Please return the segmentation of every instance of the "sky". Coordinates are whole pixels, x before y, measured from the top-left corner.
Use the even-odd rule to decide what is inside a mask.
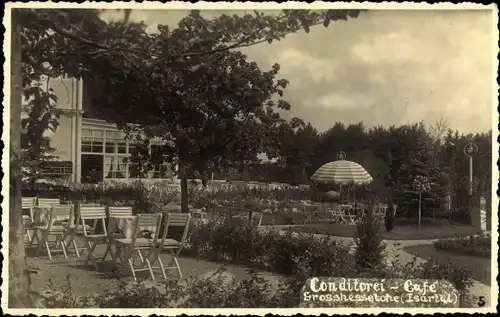
[[[265,43],[243,49],[249,59],[257,62],[262,70],[268,70],[274,62],[281,65],[280,77],[290,80],[290,85],[285,91],[284,97],[293,107],[284,117],[298,117],[310,122],[320,131],[328,130],[337,120],[349,124],[363,121],[366,127],[398,125],[423,121],[430,126],[443,117],[448,120],[450,128],[466,133],[484,132],[491,128],[493,103],[493,70],[495,66],[492,41],[493,31],[491,10],[435,10],[374,10],[361,13],[357,19],[332,22],[328,28],[317,26],[308,34],[303,31],[290,35],[286,39],[270,44]],[[158,24],[175,26],[181,18],[190,12],[184,10],[132,10],[131,20],[145,22],[148,26],[148,32],[155,32]],[[248,12],[242,11],[205,10],[202,14],[209,19],[221,14],[243,14]],[[110,20],[120,17],[124,14],[110,9],[102,15],[103,19]]]

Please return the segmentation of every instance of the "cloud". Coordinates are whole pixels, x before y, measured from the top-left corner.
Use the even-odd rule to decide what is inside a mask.
[[[332,93],[330,94],[322,95],[316,98],[308,98],[304,100],[304,106],[313,108],[315,107],[319,107],[327,109],[346,110],[360,110],[369,109],[371,106],[370,101],[362,95],[341,95],[337,93]]]
[[[432,124],[442,117],[448,118],[451,126],[466,133],[470,132],[485,131],[491,127],[492,108],[495,103],[492,98],[493,45],[492,11],[472,10],[375,10],[362,13],[357,19],[332,22],[328,28],[320,26],[314,27],[309,34],[298,32],[281,41],[249,47],[241,50],[265,70],[275,63],[281,64],[280,75],[292,82],[285,92],[285,97],[292,105],[292,110],[284,116],[298,116],[310,122],[320,130],[329,129],[335,121],[342,121],[347,124],[362,121],[368,126],[382,125],[387,126],[422,121]],[[131,18],[145,21],[149,26],[149,30],[154,30],[159,23],[173,26],[189,12],[178,10],[134,10]],[[221,14],[245,14],[241,11],[202,11],[209,19]]]
[[[283,64],[287,66],[281,72],[283,76],[298,74],[307,74],[312,83],[315,83],[332,80],[335,78],[336,63],[325,58],[314,57],[306,52],[295,48],[290,48],[279,52],[275,58],[270,59],[274,63]],[[299,78],[290,84],[302,84],[305,82]]]

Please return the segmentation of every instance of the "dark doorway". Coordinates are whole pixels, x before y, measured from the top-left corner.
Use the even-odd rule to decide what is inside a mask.
[[[81,180],[82,183],[98,183],[103,181],[103,155],[82,154]]]

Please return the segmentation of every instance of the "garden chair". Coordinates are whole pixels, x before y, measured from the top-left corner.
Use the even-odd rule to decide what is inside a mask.
[[[318,217],[321,211],[318,205],[311,205],[309,206],[303,206],[303,211],[305,215],[305,218],[303,224],[313,224],[316,219],[320,217]]]
[[[153,271],[160,270],[164,279],[167,279],[166,270],[177,270],[180,278],[183,277],[182,271],[178,261],[178,257],[185,245],[190,222],[192,218],[190,214],[170,213],[166,214],[164,223],[165,225],[160,241],[151,240],[151,246],[146,257],[146,260]],[[159,255],[163,250],[167,250],[171,254],[171,259],[166,268]],[[169,231],[172,228],[177,228],[182,230],[182,234],[180,238],[168,237]],[[153,266],[158,262],[158,266]],[[152,277],[154,280],[154,272]],[[171,266],[173,262],[174,266]]]
[[[232,216],[232,220],[237,222],[236,223],[244,224],[248,224],[249,223],[249,219],[248,211],[244,212],[234,216]],[[252,212],[252,218],[250,222],[252,226],[260,227],[262,223],[263,215],[263,213],[257,212]]]
[[[77,235],[82,236],[84,235],[83,226],[80,222],[79,211],[75,218],[76,219],[75,223],[70,225],[68,229],[69,235],[68,233],[69,240],[67,243],[67,250],[68,252],[72,246],[75,251],[75,255],[76,253],[77,258],[80,258],[80,252],[86,250],[88,247],[84,246],[79,247],[76,242],[75,238]],[[79,204],[77,210],[78,211],[83,207],[100,207],[100,204],[96,203],[88,203],[84,204]],[[89,225],[86,225],[86,230],[91,231],[93,227]]]
[[[38,231],[40,231],[40,228],[45,228],[50,221],[50,215],[52,211],[52,207],[65,206],[69,205],[74,206],[70,203],[65,205],[61,204],[60,199],[44,198],[37,198],[37,203],[34,207],[32,222],[33,224],[29,226],[33,229],[33,235],[29,243],[29,247],[32,247],[35,242],[38,244],[40,243],[40,239],[38,236]],[[57,225],[63,224],[69,220],[64,217],[59,216],[54,220]],[[72,213],[74,217],[74,209],[72,209]]]
[[[83,207],[101,207],[101,204],[97,203],[84,203],[86,204],[81,204],[78,206]]]
[[[35,206],[34,219],[35,217],[34,222],[39,223],[45,222],[47,221],[49,216],[49,212],[52,206],[56,206],[61,205],[60,199],[58,198],[38,198],[37,201],[37,205]]]
[[[135,217],[134,230],[131,238],[120,238],[114,239],[114,244],[117,250],[116,251],[115,260],[120,258],[121,265],[126,266],[127,264],[135,281],[136,279],[136,272],[143,271],[149,271],[152,279],[154,279],[154,273],[149,260],[144,258],[143,252],[150,252],[152,245],[157,245],[159,230],[161,224],[162,214],[158,213],[159,214],[139,214]],[[152,237],[146,237],[144,233],[146,231],[152,232]],[[140,259],[140,263],[136,264],[136,259]]]
[[[72,226],[68,244],[72,244],[78,257],[79,257],[79,250],[83,249],[76,246],[75,237],[78,235],[82,237],[85,243],[85,248],[88,253],[85,263],[86,266],[90,261],[93,262],[95,268],[98,269],[97,263],[93,254],[97,245],[107,243],[106,214],[106,207],[101,207],[81,206],[77,218],[76,225]],[[101,222],[103,233],[96,233],[97,225]],[[87,224],[87,221],[93,221],[93,225],[91,226]]]
[[[35,221],[34,220],[34,210],[36,206],[36,197],[22,197],[21,203],[22,207],[22,211],[27,210],[29,211],[29,215],[22,215],[23,225],[24,223],[24,229],[27,236],[29,243],[31,240],[31,235],[30,231],[34,230]]]
[[[393,210],[393,215],[394,217],[397,213],[397,211],[398,205],[394,204],[392,204]]]
[[[133,211],[133,207],[109,207],[108,210],[109,218],[107,232],[108,236],[107,240],[107,246],[102,258],[101,262],[103,263],[106,258],[108,254],[110,254],[114,263],[116,260],[116,252],[117,251],[113,252],[113,247],[114,245],[116,250],[115,239],[119,238],[123,238],[123,234],[118,232],[118,225],[117,220],[125,218],[134,219]]]
[[[388,205],[386,204],[377,204],[374,211],[374,216],[377,218],[382,219],[384,218],[388,208]]]
[[[347,221],[345,217],[345,214],[342,208],[342,205],[336,205],[336,206],[328,208],[325,210],[331,215],[331,219],[336,223],[342,224],[347,223]]]
[[[190,213],[192,218],[193,222],[199,224],[205,224],[209,222],[208,213],[200,210],[195,210]]]
[[[41,234],[41,238],[38,243],[38,247],[36,253],[37,257],[43,245],[45,246],[49,259],[52,260],[52,252],[63,252],[65,260],[67,256],[65,240],[68,234],[68,226],[62,222],[71,223],[74,218],[74,212],[73,205],[69,204],[67,205],[56,205],[52,206],[49,212],[47,224],[35,226],[36,230],[33,239],[37,236],[39,231]],[[51,236],[55,236],[54,245],[55,249],[51,249],[49,238]]]
[[[366,214],[368,212],[368,208],[372,208],[373,207],[369,207],[361,203],[357,203],[353,205],[353,211],[356,217],[356,219],[362,219]]]
[[[345,223],[351,225],[355,225],[356,223],[357,215],[353,206],[345,205],[341,205],[340,207],[341,211],[340,215],[341,215],[344,222]]]

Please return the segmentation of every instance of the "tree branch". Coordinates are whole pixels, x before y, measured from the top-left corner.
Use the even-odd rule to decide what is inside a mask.
[[[104,45],[88,39],[77,35],[68,30],[53,24],[51,19],[44,17],[45,22],[50,23],[50,28],[55,32],[74,40],[99,49],[109,51],[113,51],[121,53],[126,52],[143,53],[150,54],[150,51],[123,47],[118,50],[109,46]],[[253,37],[255,37],[255,33],[262,31],[266,27],[262,27],[252,35],[245,38],[231,45],[203,52],[193,52],[170,55],[168,59],[184,58],[214,54],[234,49],[248,47],[266,42],[269,39],[258,40],[251,42]],[[282,36],[294,33],[301,29],[301,26],[283,33]],[[317,26],[323,22],[322,18],[319,21],[310,25],[309,27]],[[287,17],[284,15],[276,18],[274,22],[278,22]],[[31,49],[35,51],[35,48]]]

